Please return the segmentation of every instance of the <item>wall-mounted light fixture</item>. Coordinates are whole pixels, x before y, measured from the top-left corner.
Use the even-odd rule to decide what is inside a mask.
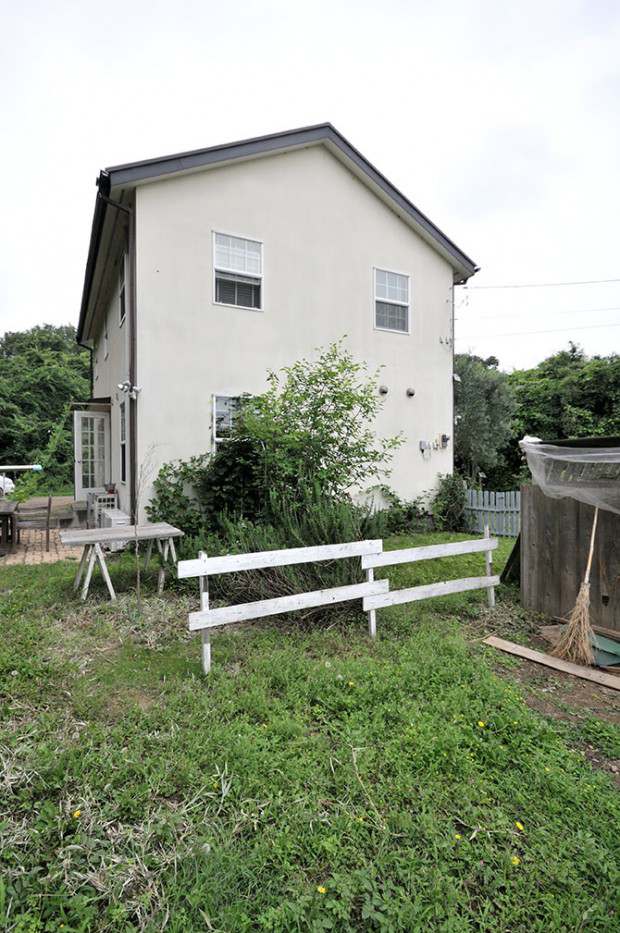
[[[448,445],[450,438],[450,436],[446,434],[442,434],[441,437],[441,447],[445,449]]]
[[[460,383],[463,381],[462,380],[458,373],[453,373],[453,381],[456,382]]]
[[[124,382],[117,384],[117,388],[130,398],[130,399],[135,401],[141,391],[141,387],[133,386],[129,380],[125,380]]]

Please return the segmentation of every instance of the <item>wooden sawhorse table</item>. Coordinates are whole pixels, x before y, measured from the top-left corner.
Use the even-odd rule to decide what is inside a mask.
[[[98,562],[112,601],[117,599],[108,571],[103,545],[113,543],[129,543],[137,541],[148,543],[145,561],[145,571],[148,569],[154,542],[162,559],[158,576],[158,595],[163,591],[165,576],[165,563],[170,553],[175,563],[177,560],[174,539],[183,536],[183,531],[166,523],[145,524],[117,526],[113,528],[84,529],[60,531],[60,538],[63,545],[73,547],[83,546],[84,549],[74,584],[74,592],[79,589],[82,576],[86,567],[86,574],[82,587],[81,598],[86,600],[95,563]]]

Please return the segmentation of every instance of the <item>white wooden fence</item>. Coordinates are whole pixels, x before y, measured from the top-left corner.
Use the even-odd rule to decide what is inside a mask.
[[[466,519],[468,530],[472,532],[482,532],[485,526],[489,525],[491,533],[501,537],[517,537],[520,532],[521,520],[521,495],[520,491],[497,492],[484,490],[475,490],[467,489]]]
[[[376,609],[451,593],[482,588],[487,588],[489,605],[494,605],[494,589],[500,578],[492,575],[492,550],[498,546],[497,538],[490,538],[487,527],[484,539],[393,551],[383,552],[383,541],[376,540],[208,558],[206,553],[200,552],[198,559],[178,562],[179,579],[199,577],[202,609],[189,615],[189,630],[201,632],[203,673],[209,674],[211,662],[211,628],[238,622],[265,617],[299,609],[322,606],[359,598],[363,599],[363,610],[369,614],[369,633],[373,638],[376,633]],[[361,556],[362,567],[366,572],[366,582],[340,587],[213,609],[209,608],[208,579],[210,575],[352,557]],[[374,581],[374,570],[379,567],[481,551],[486,552],[486,576],[437,583],[389,592],[389,579]]]

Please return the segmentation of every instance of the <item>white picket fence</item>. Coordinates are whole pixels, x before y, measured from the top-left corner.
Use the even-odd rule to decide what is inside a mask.
[[[382,540],[376,540],[216,557],[210,558],[202,551],[196,560],[180,561],[178,565],[178,579],[199,577],[201,609],[189,615],[189,630],[202,632],[202,670],[208,675],[211,664],[211,629],[242,621],[260,618],[305,608],[316,607],[359,598],[363,599],[363,610],[369,614],[369,633],[373,638],[376,633],[376,609],[452,593],[483,588],[487,589],[489,605],[494,605],[494,589],[500,578],[492,575],[492,552],[498,545],[497,538],[491,538],[487,527],[484,539],[384,552]],[[211,609],[209,605],[208,577],[216,574],[354,557],[361,556],[361,566],[366,572],[366,582],[352,585]],[[486,555],[486,575],[419,586],[397,591],[389,592],[389,579],[374,581],[374,570],[379,567],[483,551]]]
[[[487,524],[492,534],[502,537],[517,537],[520,532],[521,522],[521,491],[496,492],[492,491],[467,489],[466,515],[467,529],[472,532],[482,532]]]

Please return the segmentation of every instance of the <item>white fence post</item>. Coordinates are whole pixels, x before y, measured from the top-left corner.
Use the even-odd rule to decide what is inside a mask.
[[[369,634],[373,639],[376,635],[376,609],[372,609],[368,611],[369,627]],[[366,579],[368,583],[374,582],[374,571],[371,567],[366,570]]]
[[[201,630],[201,651],[203,674],[209,674],[211,665],[211,633],[210,629],[206,628]],[[208,575],[204,574],[199,577],[200,593],[201,611],[209,611]],[[208,558],[207,552],[199,551],[199,559]]]
[[[492,563],[493,557],[492,550],[488,549],[485,553],[486,563],[486,574],[490,579],[492,575]],[[489,608],[495,606],[495,592],[493,586],[489,586],[487,590]],[[485,539],[490,539],[490,532],[489,525],[485,523],[484,530],[484,535]]]

